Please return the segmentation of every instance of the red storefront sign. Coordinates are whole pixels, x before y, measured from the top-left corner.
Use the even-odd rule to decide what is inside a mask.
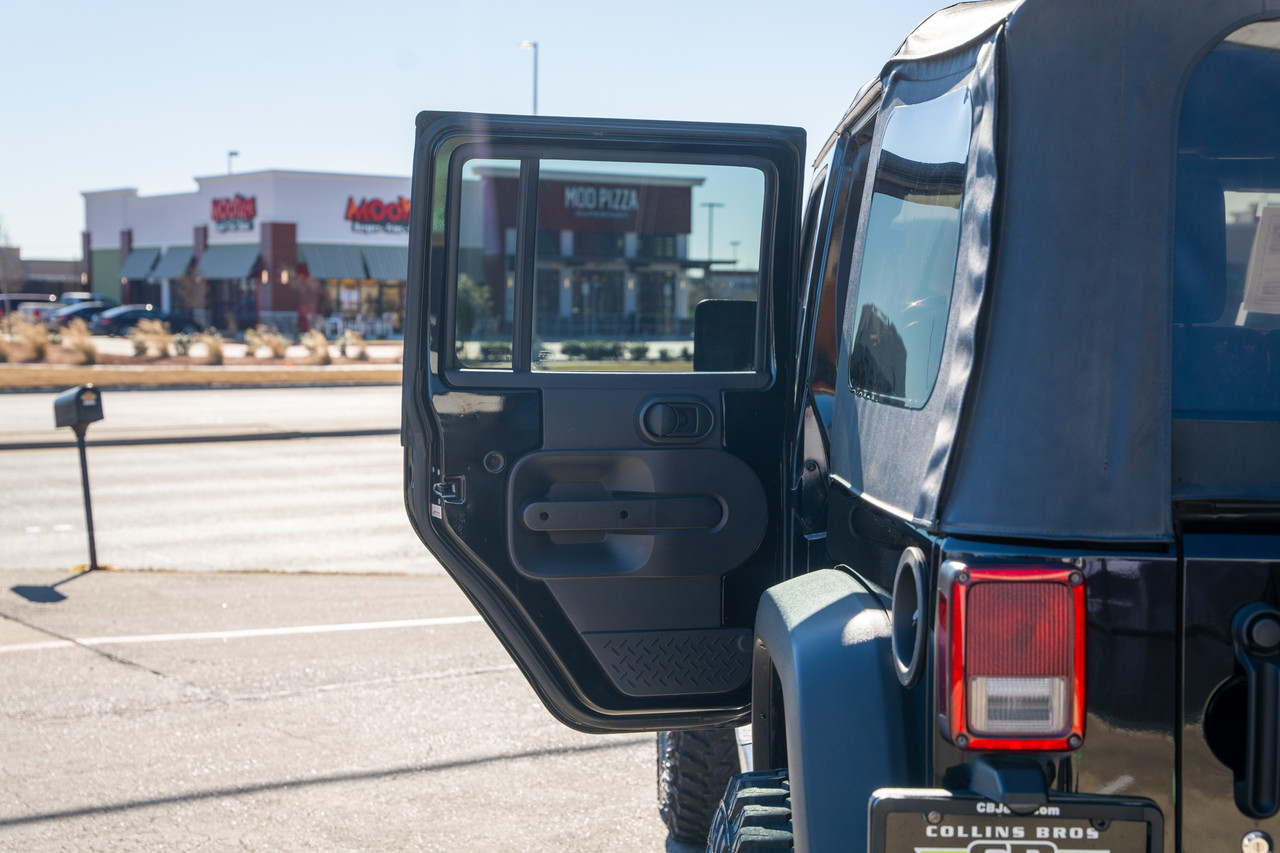
[[[256,217],[256,196],[246,197],[237,193],[233,198],[216,198],[212,200],[211,218],[218,232],[239,231],[248,231],[253,229],[253,221]]]
[[[378,232],[401,233],[408,231],[410,212],[410,199],[400,195],[395,201],[385,201],[379,198],[362,198],[358,204],[353,196],[348,199],[344,219],[351,222],[353,231],[364,233]]]

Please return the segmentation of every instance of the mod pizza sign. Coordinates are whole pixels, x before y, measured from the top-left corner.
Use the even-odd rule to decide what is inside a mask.
[[[351,195],[347,203],[344,219],[350,222],[352,230],[359,233],[407,233],[409,224],[410,210],[410,200],[402,195],[390,201],[379,198],[362,198],[358,201]]]

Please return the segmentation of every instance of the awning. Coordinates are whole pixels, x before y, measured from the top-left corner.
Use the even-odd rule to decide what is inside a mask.
[[[185,275],[193,255],[193,248],[189,246],[176,246],[168,249],[151,273],[150,278],[154,280],[179,278]]]
[[[159,248],[139,248],[131,251],[121,269],[119,278],[130,280],[145,280],[161,254]]]
[[[245,279],[251,276],[259,256],[259,244],[247,244],[245,245],[213,246],[206,249],[198,264],[198,268],[205,279]]]
[[[299,253],[307,266],[312,279],[366,279],[366,274],[359,247],[353,246],[316,244],[299,244]]]
[[[362,251],[370,278],[379,281],[407,281],[408,257],[408,247],[392,246],[384,247],[364,247]]]

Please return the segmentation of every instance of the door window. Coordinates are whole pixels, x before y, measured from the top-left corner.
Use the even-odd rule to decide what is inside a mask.
[[[624,162],[583,159],[509,160],[478,158],[465,160],[457,186],[456,271],[451,275],[455,365],[465,369],[573,372],[688,372],[695,369],[695,319],[705,302],[739,302],[750,306],[731,315],[743,319],[716,337],[716,346],[747,354],[734,369],[748,369],[759,364],[761,269],[768,267],[762,248],[768,187],[767,172],[759,166],[676,162]]]
[[[884,403],[911,409],[923,408],[933,390],[941,359],[957,258],[961,208],[972,115],[967,89],[959,89],[931,101],[897,107],[890,113],[883,136],[867,218],[865,246],[857,288],[857,300],[851,319],[856,329],[850,359],[851,390]]]
[[[1187,88],[1180,131],[1175,264],[1173,409],[1176,418],[1212,420],[1280,420],[1280,122],[1269,107],[1280,94],[1280,21],[1267,21],[1248,26],[1231,35],[1205,58]]]

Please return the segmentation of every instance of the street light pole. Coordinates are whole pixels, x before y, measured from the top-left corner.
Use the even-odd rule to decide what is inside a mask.
[[[725,206],[724,203],[714,202],[704,202],[700,205],[708,209],[708,273],[710,270],[710,263],[713,258],[713,225],[714,209]]]
[[[533,89],[532,114],[536,116],[538,113],[537,103],[538,87],[538,42],[534,41],[523,41],[520,46],[523,49],[531,49],[533,52]]]

